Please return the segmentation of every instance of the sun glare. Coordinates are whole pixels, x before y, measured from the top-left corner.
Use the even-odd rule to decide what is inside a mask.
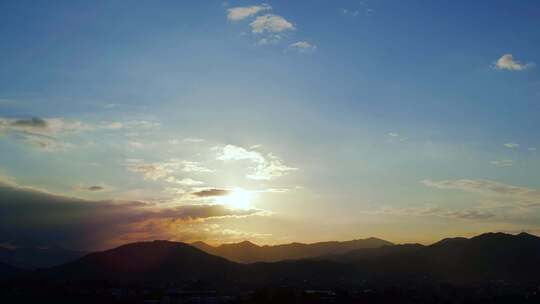
[[[244,189],[238,188],[233,189],[228,195],[216,198],[216,203],[223,204],[235,209],[251,209],[251,201],[253,197],[253,193]]]

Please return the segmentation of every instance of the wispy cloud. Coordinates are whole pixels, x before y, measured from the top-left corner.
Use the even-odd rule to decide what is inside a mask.
[[[299,42],[292,43],[289,47],[300,52],[307,52],[316,50],[317,47],[314,45],[306,41],[297,41]]]
[[[286,31],[290,31],[295,30],[295,26],[291,22],[287,21],[284,17],[278,15],[270,14],[265,15],[256,17],[254,21],[249,24],[253,33],[278,33]]]
[[[489,180],[458,179],[460,180],[443,180],[439,181],[425,180],[421,182],[426,186],[446,190],[455,190],[493,196],[499,196],[507,200],[524,207],[531,207],[540,206],[540,191],[530,188],[511,185]]]
[[[512,54],[505,54],[499,58],[494,64],[495,68],[500,70],[521,71],[531,68],[535,65],[535,64],[531,62],[527,63],[522,63],[514,58]]]
[[[463,220],[483,220],[492,219],[497,216],[491,211],[479,208],[471,208],[454,210],[435,206],[426,206],[422,207],[400,208],[383,208],[375,212],[378,213],[391,214],[407,216],[431,216],[443,218]]]
[[[200,163],[192,161],[188,161],[176,159],[171,159],[167,161],[149,163],[139,159],[128,159],[126,162],[126,166],[129,171],[143,174],[144,178],[148,180],[153,180],[166,179],[171,177],[175,178],[174,175],[181,171],[191,173],[210,173],[215,171],[201,165]],[[185,179],[180,181],[179,184],[196,183],[197,181]]]
[[[235,7],[227,9],[227,19],[231,21],[240,21],[264,11],[267,11],[272,9],[269,5],[265,4],[260,4],[262,5],[247,6],[243,7]]]
[[[281,42],[286,40],[288,36],[287,33],[296,30],[296,25],[279,14],[269,13],[272,7],[266,4],[262,4],[258,5],[227,8],[227,19],[234,22],[244,20],[252,17],[254,18],[249,24],[250,30],[256,40],[255,44],[260,46],[267,45],[276,45]],[[312,51],[316,49],[316,46],[312,43],[304,41],[296,41],[298,42],[289,43],[288,48],[303,52]],[[264,12],[265,14],[259,15]]]
[[[297,170],[297,168],[286,166],[288,165],[283,164],[282,160],[276,156],[270,153],[265,156],[258,151],[248,150],[242,147],[231,145],[227,145],[223,147],[214,147],[215,150],[220,150],[216,158],[216,159],[224,161],[230,161],[247,160],[255,164],[249,168],[249,172],[245,177],[249,179],[260,180],[270,180],[288,174],[289,172]]]
[[[496,166],[503,167],[512,166],[514,162],[510,159],[505,159],[503,160],[494,160],[490,162],[491,164]]]
[[[516,143],[506,143],[503,145],[507,148],[511,149],[515,149],[519,148],[520,145]]]
[[[175,183],[184,186],[199,186],[204,184],[204,182],[196,180],[189,178],[177,179],[176,177],[170,176],[165,180],[170,183]]]
[[[408,137],[406,137],[395,132],[389,132],[388,134],[387,132],[388,142],[402,142],[408,140]]]
[[[53,151],[64,150],[72,145],[60,140],[60,137],[70,134],[78,133],[78,132],[92,129],[90,126],[79,121],[71,121],[60,118],[41,118],[36,117],[32,118],[0,118],[0,134],[5,133],[12,134],[22,141],[45,151]]]
[[[82,131],[90,129],[90,126],[78,121],[69,121],[62,118],[41,118],[35,117],[33,118],[21,118],[17,119],[5,118],[0,118],[0,130],[30,134],[44,136],[53,136],[65,133]]]

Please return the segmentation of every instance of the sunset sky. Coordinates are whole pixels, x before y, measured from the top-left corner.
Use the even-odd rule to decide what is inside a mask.
[[[489,231],[540,233],[540,1],[392,1],[388,0],[342,1],[67,1],[0,1],[0,243],[19,246],[36,245],[96,250],[138,240],[166,239],[191,242],[201,240],[214,244],[249,240],[259,244],[345,240],[375,236],[391,241],[429,243],[448,236],[468,236]]]

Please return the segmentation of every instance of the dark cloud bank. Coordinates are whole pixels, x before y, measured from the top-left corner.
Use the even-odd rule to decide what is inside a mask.
[[[178,240],[187,240],[188,236],[182,236],[181,229],[170,231],[171,223],[178,225],[183,225],[210,218],[229,217],[241,217],[257,214],[261,210],[237,210],[229,209],[222,205],[205,204],[201,205],[185,205],[172,208],[161,208],[141,202],[133,201],[92,201],[52,194],[36,190],[0,182],[0,243],[9,243],[21,246],[60,246],[73,249],[103,249],[119,242],[135,241],[143,239],[174,238]]]

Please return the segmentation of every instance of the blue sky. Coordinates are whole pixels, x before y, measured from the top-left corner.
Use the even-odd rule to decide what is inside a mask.
[[[90,246],[103,246],[143,238],[166,238],[189,241],[201,239],[216,243],[248,239],[261,243],[273,243],[378,236],[394,241],[429,242],[448,235],[470,235],[491,230],[540,232],[539,194],[540,102],[540,5],[534,1],[363,1],[154,1],[150,2],[106,1],[56,1],[52,3],[1,2],[0,35],[0,172],[5,186],[60,197],[75,197],[96,203],[138,201],[154,213],[187,206],[223,206],[233,214],[185,218],[181,216],[150,217],[128,224],[143,231],[106,236]],[[146,232],[143,223],[159,221],[163,228]],[[208,190],[225,190],[209,196],[196,194]],[[0,242],[13,242],[13,237],[0,236]],[[253,212],[238,216],[238,209]],[[29,210],[29,218],[40,217]],[[50,213],[58,212],[52,203]]]

